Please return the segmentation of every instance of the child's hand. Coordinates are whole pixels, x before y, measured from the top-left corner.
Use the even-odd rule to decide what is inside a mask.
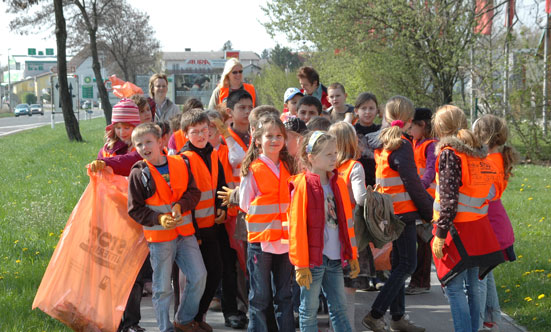
[[[224,222],[226,218],[226,211],[221,209],[217,209],[216,214],[215,222],[216,224],[220,224],[224,223]]]
[[[349,260],[350,270],[350,277],[351,279],[355,279],[359,274],[360,272],[360,268],[358,259],[351,259],[353,260]]]
[[[172,216],[176,222],[176,223],[180,223],[182,221],[181,208],[180,204],[176,203],[172,208]]]
[[[301,287],[305,286],[308,291],[310,289],[310,285],[312,282],[312,277],[311,272],[309,268],[299,268],[298,270],[297,268],[295,272],[296,276],[296,281],[299,286]]]
[[[432,246],[432,250],[434,255],[437,259],[441,259],[443,256],[443,247],[445,243],[445,239],[440,238],[436,236],[434,236],[434,238]]]
[[[175,227],[177,223],[175,221],[173,217],[169,214],[160,214],[158,218],[159,223],[163,228],[167,229],[171,229]]]
[[[222,200],[222,206],[228,206],[230,202],[230,197],[234,189],[231,189],[225,186],[222,187],[223,191],[218,191],[217,194],[218,195],[217,197]]]
[[[106,167],[106,163],[104,161],[100,160],[95,160],[89,164],[88,165],[89,168],[91,172],[97,172],[101,171]]]

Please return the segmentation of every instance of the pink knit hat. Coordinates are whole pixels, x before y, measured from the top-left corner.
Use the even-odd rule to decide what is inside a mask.
[[[114,124],[119,123],[128,123],[136,126],[140,124],[139,110],[137,106],[133,101],[129,99],[123,98],[117,104],[113,106],[112,113],[111,125],[107,126],[106,131],[110,130]]]

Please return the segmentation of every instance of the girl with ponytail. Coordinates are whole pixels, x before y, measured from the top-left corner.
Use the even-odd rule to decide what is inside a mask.
[[[502,249],[506,260],[514,261],[516,257],[513,247],[514,239],[514,232],[508,216],[503,206],[500,198],[507,186],[508,180],[512,173],[512,169],[518,158],[517,153],[513,148],[505,145],[508,138],[508,130],[505,120],[496,116],[488,114],[481,117],[473,124],[473,130],[474,134],[482,143],[488,147],[488,159],[492,161],[497,170],[498,176],[496,183],[496,192],[495,200],[489,201],[488,217]],[[481,328],[491,329],[499,323],[501,314],[499,304],[493,273],[491,271],[480,283],[481,302],[480,305]]]
[[[463,111],[456,106],[446,105],[438,109],[433,120],[433,129],[440,140],[435,149],[437,159],[435,167],[437,171],[433,221],[435,226],[432,250],[438,278],[445,287],[451,309],[455,331],[479,331],[480,304],[479,282],[491,269],[504,261],[499,243],[488,218],[488,204],[496,193],[497,171],[492,162],[486,158],[487,152],[478,137],[467,129],[467,120]]]
[[[381,130],[378,144],[368,141],[368,145],[375,149],[376,175],[377,191],[388,194],[392,197],[394,212],[405,224],[404,230],[399,237],[393,242],[391,275],[381,290],[372,306],[371,310],[364,318],[362,322],[364,326],[374,331],[386,331],[384,316],[389,307],[392,315],[390,326],[392,330],[407,331],[426,331],[421,327],[417,327],[404,316],[405,310],[405,281],[415,270],[417,262],[416,251],[416,220],[423,220],[430,222],[432,215],[432,199],[423,186],[417,173],[411,139],[405,134],[411,125],[414,115],[413,103],[407,98],[400,96],[391,97],[385,106],[384,118],[389,126]]]

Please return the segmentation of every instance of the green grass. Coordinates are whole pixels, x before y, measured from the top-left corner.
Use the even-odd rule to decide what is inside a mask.
[[[81,131],[86,143],[73,143],[68,141],[63,125],[58,125],[54,130],[45,127],[0,138],[0,224],[0,331],[16,332],[25,331],[70,331],[64,325],[37,310],[31,311],[31,305],[41,279],[69,215],[88,182],[84,166],[95,157],[103,142],[104,118],[81,122]],[[515,227],[516,239],[515,247],[519,258],[516,262],[502,264],[494,271],[502,309],[522,325],[534,332],[548,331],[551,324],[551,234],[551,169],[539,166],[518,166],[502,200]],[[544,298],[538,299],[539,294],[545,294]]]
[[[551,168],[539,166],[519,166],[514,170],[515,176],[511,178],[509,185],[503,197],[503,201],[514,227],[516,240],[515,249],[518,257],[517,261],[500,265],[495,271],[496,283],[502,309],[531,332],[548,331],[551,324],[551,213]]]
[[[14,113],[8,112],[6,113],[0,113],[0,118],[10,117],[14,117]]]
[[[0,331],[70,331],[65,326],[38,310],[31,311],[31,305],[35,294],[62,230],[72,210],[88,183],[85,165],[96,157],[101,146],[105,123],[103,118],[90,121],[80,121],[81,133],[86,142],[82,143],[73,143],[68,141],[63,125],[57,125],[53,131],[49,126],[0,138],[0,215]]]

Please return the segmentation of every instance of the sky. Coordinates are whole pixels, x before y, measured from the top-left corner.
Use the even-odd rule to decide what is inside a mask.
[[[231,40],[234,50],[253,51],[259,54],[266,48],[273,48],[277,43],[294,48],[293,44],[288,42],[285,36],[278,36],[275,41],[270,37],[260,22],[268,21],[260,7],[266,4],[266,0],[256,0],[252,1],[240,0],[203,0],[193,1],[171,0],[128,0],[134,7],[148,13],[150,17],[150,25],[155,31],[155,35],[160,42],[162,51],[184,51],[185,47],[195,51],[203,51],[220,50],[227,40]],[[9,30],[9,23],[14,16],[6,13],[6,4],[1,0],[0,5],[0,66],[7,64],[8,48],[11,48],[10,54],[27,54],[27,48],[35,48],[40,51],[49,48],[56,48],[54,31],[38,32],[32,35],[22,36]]]

